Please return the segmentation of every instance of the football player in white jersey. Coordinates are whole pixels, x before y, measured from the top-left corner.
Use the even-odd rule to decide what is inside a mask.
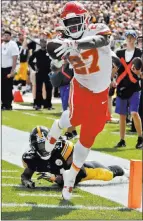
[[[112,63],[112,59],[109,41],[109,37],[111,33],[108,27],[104,24],[89,24],[90,17],[87,11],[81,3],[73,1],[65,4],[65,5],[61,13],[61,19],[65,30],[65,34],[70,38],[55,40],[61,44],[61,46],[55,50],[57,57],[62,55],[66,56],[74,71],[74,77],[71,84],[70,99],[70,110],[64,111],[60,119],[55,121],[47,138],[45,145],[46,150],[50,153],[53,149],[56,141],[59,137],[63,128],[67,128],[71,126],[76,126],[81,125],[80,133],[80,137],[78,141],[75,145],[73,156],[73,162],[70,169],[64,172],[63,176],[64,182],[64,186],[62,192],[63,198],[67,200],[71,200],[72,190],[76,177],[87,157],[91,147],[93,144],[96,137],[103,129],[107,119],[108,97],[108,89],[111,79]]]

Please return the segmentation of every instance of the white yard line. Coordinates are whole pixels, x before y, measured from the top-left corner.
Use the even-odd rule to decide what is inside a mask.
[[[31,196],[34,197],[32,196],[37,197],[60,197],[63,195],[59,194],[33,194],[23,193],[19,193],[18,195],[23,197],[27,196]],[[73,197],[77,197],[80,198],[83,196],[77,195],[73,195]]]
[[[46,117],[37,115],[32,113],[25,112],[21,113],[23,114],[31,116],[32,116],[36,117],[34,116],[39,117],[43,117],[50,120],[56,120],[56,118]]]
[[[130,137],[135,138],[135,133],[134,135],[132,134],[126,134],[126,137]],[[111,134],[115,134],[119,135],[119,132],[111,132]]]
[[[45,119],[56,120],[56,118],[45,117],[47,118]]]
[[[19,187],[24,188],[24,186],[17,184],[8,184],[2,183],[1,186],[4,187]]]
[[[78,205],[74,206],[68,205],[61,205],[61,206],[49,204],[38,204],[30,203],[32,204],[26,203],[21,204],[15,203],[2,203],[2,207],[29,207],[44,208],[48,208],[63,209],[73,209],[71,210],[75,209],[78,210],[76,209],[91,210],[128,210],[128,208],[124,207],[103,207],[101,206],[102,207],[98,206],[97,207],[95,206],[88,206]]]
[[[38,116],[38,115],[31,113],[26,112],[22,112],[22,114],[28,115],[31,116]]]
[[[10,172],[15,173],[20,171],[14,170],[2,170],[2,172],[10,173],[12,173]]]
[[[20,177],[16,177],[6,176],[2,176],[2,178],[11,179],[20,179]]]
[[[42,116],[35,114],[27,112],[22,112],[22,114],[31,116],[35,117],[39,117],[51,120],[56,120],[57,118],[48,117]],[[19,111],[15,110],[13,111],[17,112]]]
[[[3,187],[13,187],[26,188],[26,187],[20,184],[11,184],[13,183],[9,184],[3,183],[0,185]],[[55,186],[39,186],[35,187],[38,188],[43,189],[41,188],[48,189],[61,189],[59,187]]]
[[[2,176],[2,178],[11,179],[21,179],[20,175],[19,177],[6,176]],[[37,180],[37,178],[32,178],[32,180]]]

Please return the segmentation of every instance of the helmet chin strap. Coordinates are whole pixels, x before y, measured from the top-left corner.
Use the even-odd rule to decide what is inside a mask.
[[[79,31],[75,33],[72,33],[70,34],[71,38],[76,39],[80,38],[84,31]]]

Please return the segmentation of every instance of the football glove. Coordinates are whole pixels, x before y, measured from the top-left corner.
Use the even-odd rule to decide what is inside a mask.
[[[21,181],[22,185],[23,185],[27,188],[33,188],[31,189],[35,188],[35,183],[33,181],[25,179],[21,179]]]
[[[64,41],[60,40],[59,40],[62,45],[53,51],[55,52],[57,57],[59,57],[61,55],[64,57],[66,55],[73,50],[79,51],[78,50],[78,45],[76,41],[77,40],[73,40],[65,39]]]
[[[43,179],[47,181],[52,183],[55,182],[56,178],[55,175],[52,174],[47,172],[39,172],[41,173],[37,173],[37,175],[41,175],[36,179],[38,180]]]

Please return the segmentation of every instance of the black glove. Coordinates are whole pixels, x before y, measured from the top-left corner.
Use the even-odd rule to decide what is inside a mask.
[[[35,188],[35,182],[34,182],[30,180],[25,179],[21,179],[22,185],[23,185],[27,188],[33,188],[31,189]]]

